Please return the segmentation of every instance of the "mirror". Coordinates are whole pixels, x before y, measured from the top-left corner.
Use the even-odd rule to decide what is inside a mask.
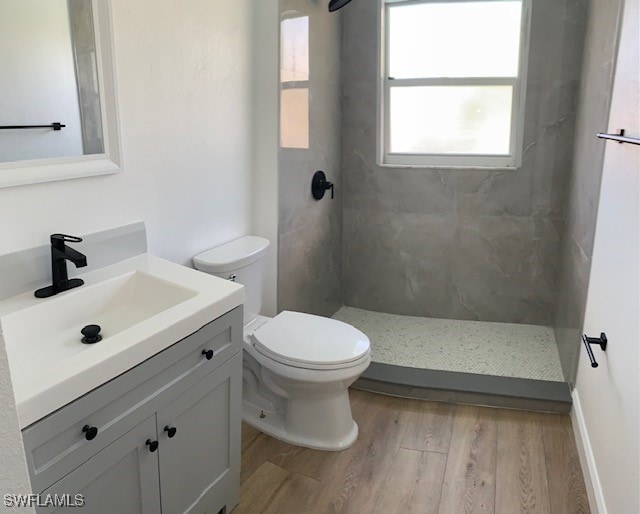
[[[0,0],[0,67],[2,74],[0,85],[0,187],[110,173],[121,170],[111,38],[110,8],[108,0]]]

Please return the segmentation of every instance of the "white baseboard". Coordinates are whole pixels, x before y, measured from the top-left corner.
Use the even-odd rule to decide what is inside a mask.
[[[578,393],[575,389],[572,394],[573,398],[573,407],[571,413],[572,424],[581,466],[584,478],[590,506],[592,514],[608,514],[594,457]]]

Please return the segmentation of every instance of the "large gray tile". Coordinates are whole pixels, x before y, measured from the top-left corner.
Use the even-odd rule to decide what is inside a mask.
[[[531,172],[527,169],[520,169],[516,170],[496,171],[470,170],[457,170],[452,172],[456,178],[457,210],[460,215],[501,216],[528,216],[530,212],[531,194]]]
[[[537,0],[532,3],[532,16],[530,42],[529,67],[529,78],[536,80],[565,80],[578,78],[580,73],[585,22],[588,1],[584,0],[567,0],[563,1],[553,0]]]
[[[290,310],[325,316],[332,316],[341,307],[341,283],[340,276],[341,262],[339,245],[333,244],[331,238],[308,243],[303,236],[306,229],[301,229],[279,237],[279,271],[278,310]]]
[[[565,2],[556,0],[534,0],[532,4],[530,39],[529,66],[528,72],[529,78],[534,80],[555,79],[560,78],[562,71],[562,60],[557,58],[562,54],[563,44],[563,29],[565,6]]]
[[[558,244],[559,237],[553,223],[548,220],[535,220],[528,218],[506,217],[461,217],[459,223],[457,249],[453,262],[453,281],[456,293],[454,308],[458,318],[491,321],[508,321],[522,323],[551,324],[555,294],[553,287],[555,273],[551,262],[555,253],[552,247]],[[547,241],[553,243],[547,247]]]
[[[618,0],[603,0],[590,3],[586,26],[586,34],[575,130],[573,163],[566,204],[566,225],[555,318],[555,329],[561,361],[566,380],[573,384],[576,374],[588,287],[589,273],[593,248],[605,143],[595,138],[595,134],[608,126],[609,105],[613,83],[613,67],[622,1]]]
[[[345,166],[346,172],[344,177],[345,197],[345,206],[351,208],[393,212],[401,212],[421,214],[437,214],[446,215],[455,213],[455,189],[449,181],[452,176],[450,171],[445,170],[439,171],[419,169],[405,169],[372,167],[367,169]]]
[[[564,31],[562,61],[563,80],[579,80],[581,75],[587,16],[590,0],[568,0],[566,3],[564,19]]]
[[[574,239],[568,238],[565,243],[564,253],[562,257],[562,274],[560,280],[555,321],[555,330],[561,362],[566,382],[574,383],[581,341],[581,337],[588,289],[589,274],[592,260],[586,256]]]
[[[342,108],[344,115],[342,120],[343,124],[344,136],[348,137],[352,132],[360,130],[366,127],[375,127],[377,120],[378,93],[376,75],[372,76],[360,76],[352,80],[343,80],[342,85]],[[344,78],[345,72],[342,73]]]
[[[613,68],[621,4],[621,0],[604,0],[600,2],[591,2],[590,11],[586,31],[586,43],[576,128],[574,155],[574,170],[568,198],[569,207],[567,214],[570,233],[589,257],[592,253],[597,209],[604,156],[605,142],[596,138],[596,133],[607,130],[611,91],[613,82]]]
[[[436,215],[357,210],[346,208],[344,219],[344,277],[344,299],[346,304],[371,310],[405,314],[444,317],[448,316],[451,293],[449,268],[453,247],[455,223],[453,217]]]
[[[573,141],[575,129],[577,94],[577,82],[557,82],[552,87],[553,91],[552,96],[557,105],[555,109],[555,115],[548,116],[540,126],[536,146],[533,150],[535,157],[535,168],[532,173],[531,215],[561,218],[565,215],[567,193],[571,177],[573,158]]]
[[[342,74],[344,82],[348,82],[364,77],[375,77],[377,73],[378,53],[377,29],[378,21],[377,2],[369,0],[350,2],[349,8],[342,11]]]
[[[302,0],[280,0],[281,12],[293,10],[310,17],[309,143],[309,149],[279,149],[279,199],[278,308],[295,310],[323,315],[332,315],[341,305],[342,244],[342,201],[343,197],[342,176],[341,114],[342,95],[340,78],[341,64],[341,31],[340,16],[328,16],[325,3]],[[320,202],[313,199],[311,193],[311,180],[316,170],[323,170],[335,185],[335,200],[328,193]]]

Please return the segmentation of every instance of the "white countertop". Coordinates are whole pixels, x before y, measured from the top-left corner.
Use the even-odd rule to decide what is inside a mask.
[[[86,282],[83,286],[46,299],[37,299],[31,291],[0,302],[0,338],[4,339],[7,350],[20,427],[24,428],[137,365],[198,330],[203,326],[244,303],[244,290],[242,286],[147,254],[144,254],[80,276]],[[82,291],[84,295],[92,294],[91,288],[136,272],[161,280],[189,291],[178,304],[124,328],[94,345],[84,345],[78,340],[72,344],[39,334],[35,327],[26,339],[13,328],[12,319],[25,314],[28,308],[34,319],[27,320],[37,326],[40,313],[46,314],[49,307],[54,311],[73,303],[73,294]]]

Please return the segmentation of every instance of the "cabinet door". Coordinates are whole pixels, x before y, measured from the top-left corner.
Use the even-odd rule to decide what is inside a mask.
[[[84,495],[84,508],[63,508],[49,507],[39,508],[37,512],[81,512],[85,514],[125,513],[130,514],[158,514],[160,510],[160,497],[158,473],[158,451],[152,452],[146,444],[146,440],[157,441],[156,420],[155,414],[115,441],[44,492],[42,501],[49,495],[70,495],[72,502],[76,494]]]
[[[222,365],[157,413],[160,447],[159,451],[162,510],[163,514],[174,514],[186,512],[209,513],[216,514],[224,508],[229,513],[238,502],[240,463],[240,424],[242,364],[242,352]]]

